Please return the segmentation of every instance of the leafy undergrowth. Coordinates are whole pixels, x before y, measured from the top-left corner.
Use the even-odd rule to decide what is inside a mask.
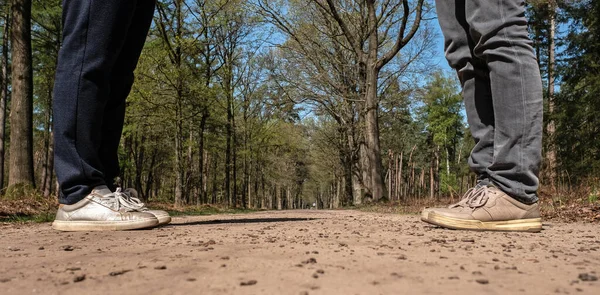
[[[543,217],[548,220],[555,220],[569,222],[581,221],[592,222],[600,222],[600,189],[593,187],[583,187],[575,190],[554,190],[556,191],[541,190],[540,197],[541,212]]]
[[[55,197],[45,198],[36,190],[32,188],[23,186],[19,186],[5,192],[4,196],[0,196],[0,222],[47,222],[53,220],[58,206]]]
[[[151,203],[147,206],[152,209],[158,209],[167,211],[171,216],[194,215],[204,215],[227,214],[240,214],[260,211],[261,210],[238,208],[229,208],[225,206],[216,204],[215,205],[209,204],[195,205],[179,206],[175,206],[169,203],[164,203]]]

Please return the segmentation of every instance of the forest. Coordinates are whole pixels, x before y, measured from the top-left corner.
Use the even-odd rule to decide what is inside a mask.
[[[158,0],[153,23],[135,74],[137,78],[127,101],[127,114],[119,152],[122,186],[135,188],[144,201],[172,203],[176,206],[214,204],[238,208],[269,209],[336,208],[383,201],[407,203],[423,199],[458,198],[477,180],[466,163],[474,143],[467,126],[457,75],[439,62],[441,37],[432,0]],[[583,190],[597,201],[600,191],[600,1],[532,0],[526,2],[530,33],[542,74],[544,89],[544,160],[540,178],[542,196],[555,197]],[[61,0],[4,0],[0,2],[0,198],[17,198],[31,189],[47,200],[56,198],[58,189],[53,167],[52,92],[58,53],[62,39]]]

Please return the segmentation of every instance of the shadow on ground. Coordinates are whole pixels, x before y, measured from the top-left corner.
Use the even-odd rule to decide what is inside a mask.
[[[248,219],[230,219],[216,220],[198,221],[179,223],[170,224],[167,226],[172,226],[176,227],[181,226],[200,225],[223,224],[245,224],[264,223],[287,222],[293,222],[308,221],[319,220],[319,218],[250,218]]]

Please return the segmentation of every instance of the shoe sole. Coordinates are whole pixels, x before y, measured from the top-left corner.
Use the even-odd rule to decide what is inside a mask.
[[[158,221],[158,225],[160,226],[165,225],[170,223],[172,219],[171,218],[170,216],[163,217],[159,217],[157,216]]]
[[[490,231],[533,232],[540,232],[542,229],[542,225],[541,218],[525,219],[502,221],[493,221],[485,222],[477,220],[468,220],[453,218],[441,215],[434,212],[429,212],[426,215],[424,211],[420,219],[423,221],[435,225],[447,228],[461,230]]]
[[[149,228],[157,226],[159,223],[157,219],[143,219],[145,220],[125,221],[65,221],[55,220],[52,224],[53,229],[61,231],[119,231]]]
[[[431,210],[429,209],[431,208],[426,208],[422,210],[421,215],[421,220],[424,221],[428,220],[428,216]]]

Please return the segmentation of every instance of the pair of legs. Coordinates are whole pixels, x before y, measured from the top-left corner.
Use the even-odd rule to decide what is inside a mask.
[[[469,162],[470,168],[479,176],[479,186],[491,186],[517,202],[516,206],[537,204],[537,192],[539,184],[538,176],[541,159],[543,100],[540,72],[528,33],[523,0],[486,1],[482,0],[436,0],[438,19],[444,35],[446,57],[451,67],[456,70],[462,86],[465,106],[469,125],[476,144],[470,155]]]
[[[134,80],[134,74],[154,13],[156,0],[63,0],[63,44],[59,54],[54,91],[54,117],[55,167],[60,189],[59,201],[61,205],[56,219],[57,227],[68,230],[94,229],[94,221],[101,226],[96,229],[118,229],[120,222],[129,223],[124,229],[136,228],[135,219],[147,219],[137,225],[156,223],[149,220],[156,217],[139,212],[146,208],[140,205],[135,192],[114,192],[113,179],[119,175],[118,148],[124,122],[126,101]]]

